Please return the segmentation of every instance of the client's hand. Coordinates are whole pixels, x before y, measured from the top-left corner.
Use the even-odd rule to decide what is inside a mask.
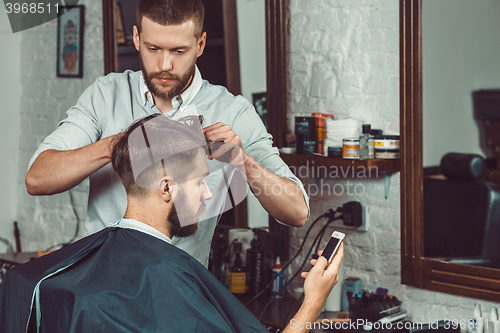
[[[342,243],[337,253],[330,264],[327,268],[327,259],[321,256],[322,251],[317,252],[320,256],[317,260],[311,260],[312,268],[309,272],[304,272],[300,275],[305,278],[304,287],[304,291],[305,295],[304,300],[300,308],[294,317],[282,333],[304,333],[309,332],[309,328],[312,327],[312,323],[317,319],[332,289],[338,281],[338,276],[339,268],[343,258],[343,245]]]
[[[321,310],[332,289],[338,281],[339,268],[343,258],[343,245],[342,243],[337,253],[332,260],[331,264],[327,266],[328,263],[326,258],[321,255],[322,251],[318,252],[319,257],[317,260],[313,259],[311,261],[313,268],[308,272],[301,273],[301,277],[305,278],[304,287],[304,291],[305,295],[304,302],[310,302],[317,305],[320,311]]]

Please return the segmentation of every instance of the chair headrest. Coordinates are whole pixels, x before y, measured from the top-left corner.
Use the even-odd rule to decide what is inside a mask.
[[[449,153],[443,156],[440,166],[442,174],[448,179],[459,180],[467,180],[471,181],[480,179],[486,174],[486,164],[484,158],[479,155],[475,154]]]

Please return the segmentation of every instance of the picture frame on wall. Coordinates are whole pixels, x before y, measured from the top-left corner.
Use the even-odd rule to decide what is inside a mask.
[[[126,35],[125,33],[123,13],[122,10],[121,5],[120,3],[116,3],[116,8],[115,6],[116,12],[116,37],[118,46],[123,46],[127,44]]]
[[[255,108],[255,109],[265,126],[267,127],[267,113],[266,96],[267,96],[266,92],[261,92],[259,93],[254,93],[252,94],[253,100],[253,104]]]
[[[63,7],[66,13],[58,17],[57,32],[57,77],[68,78],[83,78],[83,53],[84,43],[83,39],[84,33],[84,16],[85,8],[82,4],[70,7]]]

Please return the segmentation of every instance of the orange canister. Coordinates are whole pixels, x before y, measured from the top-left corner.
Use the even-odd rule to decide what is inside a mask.
[[[359,151],[360,149],[359,138],[347,138],[343,139],[343,158],[348,159],[359,159]]]

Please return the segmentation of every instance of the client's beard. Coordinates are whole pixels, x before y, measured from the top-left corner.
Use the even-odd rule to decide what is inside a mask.
[[[198,228],[197,221],[200,215],[204,212],[205,208],[205,204],[202,204],[196,215],[192,214],[190,209],[186,205],[186,193],[180,193],[175,200],[174,204],[167,217],[170,227],[171,237],[176,236],[180,238],[183,238],[191,236],[195,234]],[[181,213],[182,218],[187,220],[188,222],[193,223],[186,226],[181,226],[178,214],[178,209]]]

